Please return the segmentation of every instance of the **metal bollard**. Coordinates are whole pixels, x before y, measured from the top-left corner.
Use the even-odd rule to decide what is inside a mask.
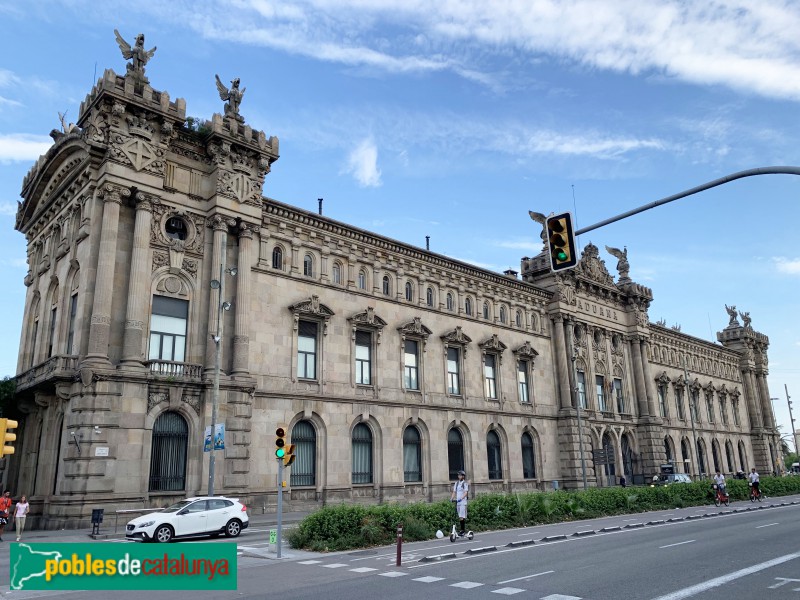
[[[396,566],[401,566],[402,547],[403,533],[403,525],[401,522],[397,527],[397,545]]]

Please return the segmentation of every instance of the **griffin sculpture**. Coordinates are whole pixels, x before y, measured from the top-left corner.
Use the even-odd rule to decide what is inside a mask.
[[[119,32],[115,29],[116,40],[122,53],[124,59],[133,61],[126,65],[128,74],[131,75],[143,83],[149,83],[149,81],[145,76],[145,66],[158,48],[154,47],[149,51],[144,49],[144,34],[138,34],[133,48],[124,40]]]

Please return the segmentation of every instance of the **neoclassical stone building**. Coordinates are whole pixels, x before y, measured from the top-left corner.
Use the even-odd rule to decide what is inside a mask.
[[[151,87],[144,75],[145,60],[129,65],[125,77],[107,70],[83,102],[76,127],[52,134],[56,142],[25,177],[16,227],[28,240],[27,294],[17,376],[19,408],[24,412],[16,453],[3,468],[10,488],[31,498],[32,516],[44,528],[84,524],[92,508],[120,509],[155,505],[207,491],[209,461],[203,447],[205,428],[211,424],[217,342],[220,346],[218,419],[225,427],[225,449],[216,452],[215,492],[241,497],[254,508],[275,509],[277,465],[273,457],[275,425],[287,424],[298,456],[286,479],[289,510],[332,503],[434,500],[445,496],[457,469],[466,468],[476,493],[582,486],[581,438],[588,485],[614,485],[621,475],[640,481],[668,461],[693,474],[750,468],[771,471],[777,442],[766,380],[768,339],[730,311],[730,321],[713,344],[648,321],[652,291],[630,280],[624,258],[616,282],[593,244],[585,248],[577,269],[554,276],[544,255],[522,259],[521,273],[494,273],[263,197],[261,185],[279,155],[278,139],[248,126],[239,112],[238,82],[219,91],[229,103],[208,122],[187,121],[185,103]]]

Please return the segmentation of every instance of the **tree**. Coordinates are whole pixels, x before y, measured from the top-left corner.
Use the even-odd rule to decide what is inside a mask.
[[[6,375],[0,382],[0,416],[14,419],[18,418],[20,414],[15,402],[16,380]]]

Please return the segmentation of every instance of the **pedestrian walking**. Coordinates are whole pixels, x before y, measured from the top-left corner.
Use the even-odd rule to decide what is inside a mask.
[[[10,491],[6,490],[0,500],[0,541],[2,541],[2,535],[10,517],[10,509],[13,502]]]
[[[21,536],[25,526],[26,519],[29,509],[29,504],[25,495],[24,494],[16,504],[13,517],[15,522],[17,536],[16,540],[18,543],[21,539]]]

